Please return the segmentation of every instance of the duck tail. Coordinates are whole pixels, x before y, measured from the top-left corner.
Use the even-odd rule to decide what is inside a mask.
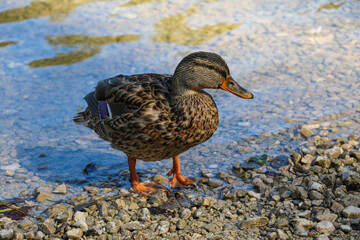
[[[100,119],[99,104],[95,97],[95,92],[91,92],[84,98],[86,101],[88,105],[88,106],[85,111],[79,112],[78,112],[76,116],[73,117],[73,121],[77,124],[79,125],[83,125],[87,126],[90,120],[96,118],[96,119]]]

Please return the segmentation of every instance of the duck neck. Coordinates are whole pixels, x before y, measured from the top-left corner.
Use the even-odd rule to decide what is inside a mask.
[[[172,88],[174,97],[181,96],[192,95],[197,93],[202,90],[200,89],[198,90],[190,89],[187,83],[191,82],[195,79],[191,79],[191,76],[175,75],[174,75],[174,79]],[[186,81],[183,80],[186,79]]]

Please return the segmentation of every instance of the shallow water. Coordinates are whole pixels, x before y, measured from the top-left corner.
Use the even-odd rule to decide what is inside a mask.
[[[14,177],[5,176],[5,171],[0,172],[1,191],[16,183],[18,187],[6,191],[6,196],[23,188],[31,188],[40,184],[50,184],[59,181],[75,182],[104,180],[110,175],[127,168],[125,155],[112,149],[89,129],[75,125],[71,118],[85,104],[82,99],[96,84],[98,80],[121,74],[131,74],[147,72],[172,73],[178,62],[188,53],[200,50],[218,52],[227,62],[233,77],[244,87],[254,93],[255,100],[243,100],[221,91],[209,90],[217,102],[220,113],[220,126],[212,139],[199,148],[194,148],[181,159],[185,166],[191,158],[216,158],[216,154],[203,152],[199,149],[214,149],[255,136],[288,128],[302,122],[318,119],[331,114],[358,110],[360,105],[360,1],[218,1],[214,0],[188,1],[135,0],[131,1],[101,0],[21,0],[1,0],[0,5],[0,141],[0,163],[3,170],[11,169],[16,173]],[[171,160],[163,163],[145,164],[139,162],[139,169],[158,168],[163,165],[170,169]],[[99,168],[88,176],[80,171],[89,163],[97,163]],[[242,157],[229,152],[230,162]],[[24,179],[35,178],[21,185]],[[19,180],[10,179],[19,176]]]

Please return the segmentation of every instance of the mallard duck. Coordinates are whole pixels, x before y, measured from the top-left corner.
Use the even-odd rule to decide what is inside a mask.
[[[142,195],[147,196],[163,188],[155,182],[139,182],[135,168],[136,160],[149,161],[157,161],[173,158],[173,167],[167,176],[173,176],[169,187],[191,186],[195,184],[195,180],[182,175],[180,169],[179,159],[178,155],[210,139],[216,130],[219,122],[218,111],[214,98],[202,89],[222,89],[244,99],[252,99],[253,95],[233,80],[226,62],[218,54],[207,52],[195,52],[186,56],[177,66],[173,75],[148,73],[127,76],[121,75],[100,81],[93,92],[89,93],[85,98],[88,106],[84,112],[80,112],[73,120],[78,124],[84,125],[92,129],[103,139],[111,143],[112,147],[122,151],[127,155],[130,172],[130,180],[133,190]]]

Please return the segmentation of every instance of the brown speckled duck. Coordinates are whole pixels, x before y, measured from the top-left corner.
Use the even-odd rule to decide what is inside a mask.
[[[142,195],[146,196],[163,188],[155,182],[139,182],[135,168],[136,160],[151,161],[156,161],[173,158],[173,167],[168,176],[174,175],[169,186],[174,187],[194,185],[194,180],[185,176],[181,175],[178,155],[197,145],[206,141],[213,135],[217,128],[219,120],[217,107],[211,95],[205,92],[204,88],[217,89],[222,89],[245,99],[250,99],[254,96],[235,82],[230,75],[229,69],[225,61],[218,54],[207,52],[196,52],[190,54],[183,59],[176,68],[173,76],[162,74],[141,74],[128,76],[120,75],[99,82],[94,92],[89,93],[85,98],[88,106],[84,112],[80,112],[74,119],[76,123],[87,126],[92,129],[103,139],[110,142],[112,147],[122,151],[127,155],[130,172],[130,181],[134,191]]]

